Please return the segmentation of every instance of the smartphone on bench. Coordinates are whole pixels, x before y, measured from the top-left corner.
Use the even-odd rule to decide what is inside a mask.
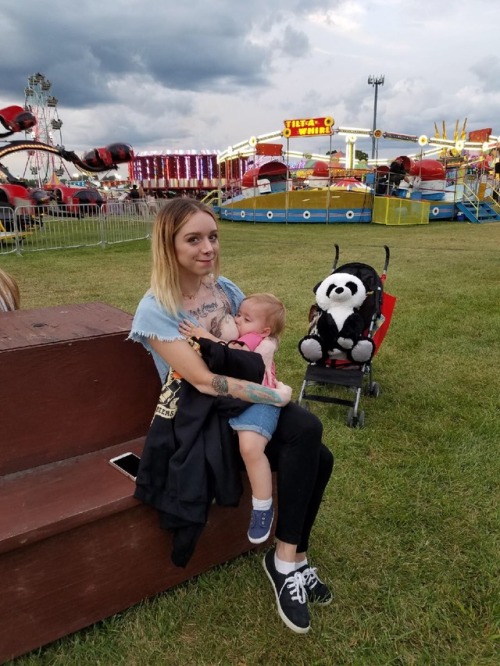
[[[137,475],[140,461],[140,457],[133,453],[127,452],[109,460],[109,463],[114,467],[135,482]]]

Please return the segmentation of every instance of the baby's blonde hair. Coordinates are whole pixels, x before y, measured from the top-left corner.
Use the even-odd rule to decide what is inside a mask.
[[[256,293],[250,295],[243,300],[248,301],[253,301],[264,307],[266,324],[271,330],[269,334],[279,340],[284,330],[286,321],[286,312],[284,304],[275,296],[269,293]]]

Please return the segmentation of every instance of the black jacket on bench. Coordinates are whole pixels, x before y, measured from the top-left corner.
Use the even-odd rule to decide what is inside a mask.
[[[228,423],[228,418],[238,414],[248,407],[249,403],[233,398],[211,396],[201,393],[186,381],[172,378],[170,372],[168,377],[146,439],[136,483],[135,497],[159,510],[161,528],[174,530],[172,560],[176,566],[186,566],[207,520],[209,508],[213,500],[224,506],[237,506],[242,493],[241,471],[242,464],[235,435]],[[215,373],[261,383],[264,376],[264,362],[259,354],[230,348],[206,339],[199,339],[201,354],[211,371]]]

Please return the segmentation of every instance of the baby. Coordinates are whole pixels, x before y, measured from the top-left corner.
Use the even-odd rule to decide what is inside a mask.
[[[272,475],[270,465],[265,453],[265,448],[275,431],[279,416],[280,408],[271,405],[259,404],[252,404],[238,416],[230,419],[229,424],[238,434],[240,452],[246,467],[252,491],[252,510],[248,534],[250,542],[258,544],[267,540],[270,534],[274,515],[272,499]],[[275,374],[274,355],[285,324],[285,309],[283,303],[272,294],[260,293],[251,295],[244,299],[234,320],[237,330],[237,339],[229,342],[229,346],[259,353],[263,358],[265,365],[265,375],[262,384],[275,389],[277,383]],[[217,341],[221,341],[202,328],[186,320],[179,327],[180,332],[189,337],[204,337]]]

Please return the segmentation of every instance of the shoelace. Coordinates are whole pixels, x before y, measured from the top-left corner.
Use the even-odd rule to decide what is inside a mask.
[[[267,525],[265,525],[267,519],[270,512],[268,511],[262,511],[260,517],[260,523],[262,528],[263,528]]]
[[[297,601],[302,604],[305,604],[307,599],[306,591],[304,585],[304,580],[303,576],[300,572],[296,572],[286,578],[284,585],[288,588],[290,594],[290,598],[295,601]]]
[[[251,516],[250,527],[255,527],[258,522],[260,522],[260,525],[263,529],[264,527],[270,511],[259,511],[253,510]]]
[[[316,573],[317,568],[308,567],[303,571],[301,572],[304,580],[304,586],[308,587],[311,589],[315,587],[320,581]]]

